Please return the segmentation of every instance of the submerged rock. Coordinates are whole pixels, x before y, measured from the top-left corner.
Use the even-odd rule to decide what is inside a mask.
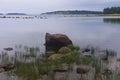
[[[66,35],[62,34],[52,34],[46,33],[46,38],[45,36],[46,43],[45,41],[46,51],[53,51],[57,52],[61,47],[67,46],[71,44],[72,44],[72,42]]]
[[[33,58],[37,56],[34,54],[24,54],[23,57],[28,58],[34,57]]]
[[[103,74],[106,75],[111,75],[112,73],[113,72],[109,69],[104,69]]]
[[[4,71],[8,71],[12,69],[14,69],[14,67],[15,67],[13,63],[8,63],[4,64],[1,64],[0,67],[2,69],[4,69]]]
[[[64,69],[55,69],[52,71],[57,72],[68,72],[68,70]]]
[[[120,58],[117,58],[117,61],[120,62]]]
[[[108,61],[108,57],[106,56],[104,57],[102,57],[101,60],[106,61]]]

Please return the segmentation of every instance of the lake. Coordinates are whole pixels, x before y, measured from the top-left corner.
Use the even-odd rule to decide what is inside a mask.
[[[47,18],[43,19],[33,18],[35,19],[14,19],[0,18],[0,48],[1,52],[5,47],[15,47],[15,45],[23,45],[32,46],[36,46],[40,47],[41,52],[44,52],[45,48],[43,44],[45,43],[45,36],[46,32],[53,34],[56,33],[61,33],[65,34],[73,41],[74,45],[77,45],[83,47],[90,45],[90,46],[99,47],[105,49],[107,48],[110,49],[114,50],[118,52],[118,55],[120,55],[120,17],[64,17],[66,16],[62,17],[48,16]]]

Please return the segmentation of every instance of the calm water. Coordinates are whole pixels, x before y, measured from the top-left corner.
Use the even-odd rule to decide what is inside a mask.
[[[78,45],[82,47],[89,45],[95,46],[102,48],[107,48],[112,49],[117,51],[120,56],[120,17],[82,17],[50,17],[46,19],[0,19],[0,48],[1,52],[5,47],[13,47],[16,45],[23,44],[21,45],[35,46],[39,46],[42,52],[43,50],[44,52],[44,48],[43,44],[45,43],[45,34],[46,32],[53,33],[62,33],[68,35],[75,45]]]

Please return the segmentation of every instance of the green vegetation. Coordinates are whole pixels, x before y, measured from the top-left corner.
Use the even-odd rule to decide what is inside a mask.
[[[33,62],[29,63],[22,62],[18,61],[15,62],[16,67],[15,72],[17,75],[17,76],[22,77],[23,80],[36,80],[40,78],[40,74],[39,76],[37,69],[36,71],[36,67]]]
[[[103,11],[104,14],[120,14],[120,7],[113,7],[109,8],[105,8]]]
[[[109,49],[106,49],[105,51],[106,55],[112,57],[117,56],[117,52],[114,51]]]
[[[120,16],[120,14],[98,14],[101,16]]]
[[[16,68],[15,69],[15,73],[16,73],[18,77],[22,78],[24,80],[34,80],[41,79],[43,80],[43,76],[42,78],[43,75],[47,75],[49,76],[46,76],[50,78],[47,80],[54,80],[55,76],[53,75],[55,74],[54,71],[71,71],[73,67],[74,62],[78,62],[79,58],[79,49],[81,49],[77,46],[68,45],[70,46],[67,46],[71,48],[70,49],[74,50],[66,54],[64,54],[64,56],[59,59],[50,59],[48,53],[46,54],[40,54],[38,58],[36,57],[32,57],[36,60],[35,61],[27,62],[27,59],[32,56],[28,56],[26,57],[23,55],[35,55],[35,53],[33,53],[39,51],[39,49],[37,48],[31,48],[25,47],[25,51],[27,51],[23,53],[21,52],[16,52],[18,53],[16,54],[21,53],[23,54],[19,55],[25,58],[25,61],[22,60],[22,61],[16,58],[15,61]],[[63,64],[67,64],[70,65],[66,67],[68,68],[64,70],[65,65],[64,67]]]
[[[69,80],[69,77],[72,79],[70,80],[78,80],[82,79],[86,80],[119,80],[119,77],[116,71],[115,72],[111,69],[108,68],[108,65],[111,64],[113,64],[108,60],[113,59],[110,57],[115,57],[117,53],[114,51],[109,49],[103,50],[101,51],[93,47],[89,47],[83,48],[83,49],[78,46],[69,45],[68,48],[72,50],[71,51],[63,54],[57,53],[52,53],[51,55],[47,55],[50,53],[37,54],[41,52],[39,52],[39,48],[35,47],[26,47],[26,45],[23,49],[21,46],[16,47],[21,49],[19,50],[17,49],[15,56],[16,57],[12,57],[12,61],[14,61],[15,67],[14,71],[11,73],[15,73],[21,80]],[[75,74],[74,75],[78,74],[81,75],[75,78],[75,79],[73,78],[74,76],[68,76],[69,74],[73,74],[72,72],[74,72],[77,70],[75,69],[81,70],[83,70],[78,72],[82,72],[80,73],[73,73]],[[104,61],[103,61],[99,54],[96,55],[96,53],[102,52],[104,56],[110,58],[106,61],[108,62]],[[7,53],[3,52],[6,54],[3,56],[2,54],[1,56],[4,61],[4,57],[5,59],[5,62],[9,60],[7,58],[6,60]],[[61,73],[65,75],[64,76],[60,77],[61,75]],[[55,58],[49,58],[54,55]],[[88,67],[83,67],[83,66],[87,66]],[[108,78],[110,77],[112,78],[110,79]],[[27,56],[27,57],[25,56],[26,54]],[[85,73],[81,73],[83,72],[85,72]],[[81,51],[84,50],[86,51]],[[22,48],[22,52],[21,50]],[[112,77],[110,76],[114,76]],[[82,53],[83,52],[85,53]],[[76,68],[77,67],[79,68]],[[115,73],[112,73],[113,72]]]
[[[101,16],[120,16],[120,7],[112,7],[108,8],[104,8],[103,12],[104,13],[99,15]]]

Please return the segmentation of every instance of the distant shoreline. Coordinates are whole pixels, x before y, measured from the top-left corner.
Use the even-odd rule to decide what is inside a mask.
[[[109,17],[107,18],[111,17],[109,18],[115,17],[116,18],[120,18],[120,14],[42,14],[40,15],[0,15],[0,19],[46,19],[50,17]]]
[[[100,16],[120,16],[120,14],[100,14]]]

